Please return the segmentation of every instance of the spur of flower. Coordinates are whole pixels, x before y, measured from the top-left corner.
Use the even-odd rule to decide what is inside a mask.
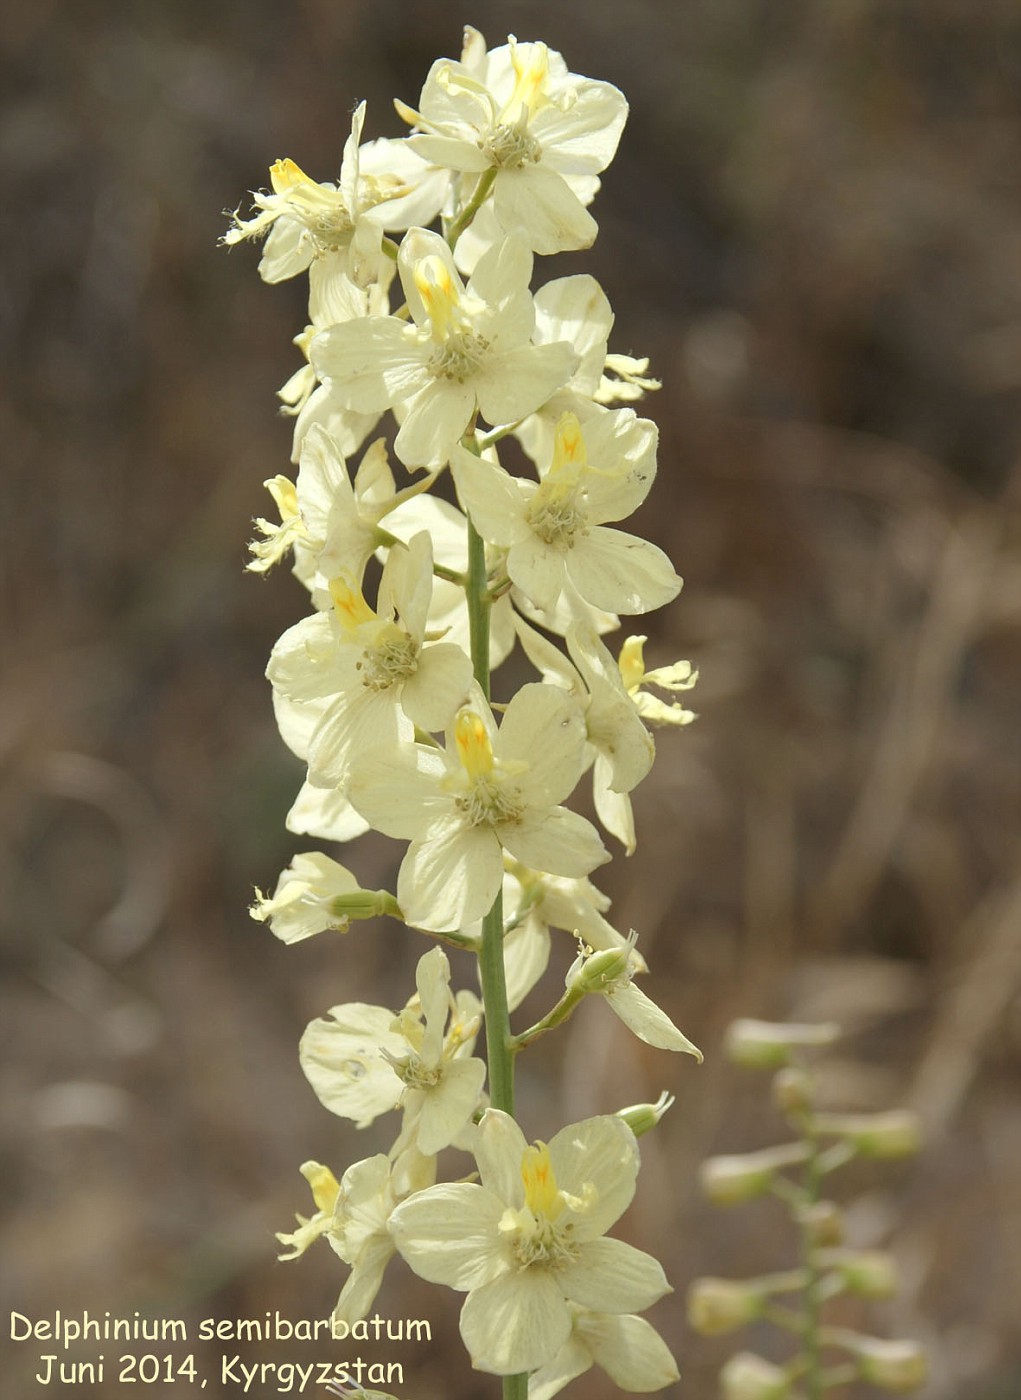
[[[656,429],[650,421],[636,418],[632,410],[605,411],[582,425],[576,415],[565,412],[557,426],[551,463],[538,483],[513,477],[500,467],[458,447],[451,463],[462,505],[486,539],[507,549],[507,572],[512,581],[541,609],[551,610],[569,582],[583,600],[597,608],[616,613],[640,613],[660,607],[675,597],[682,584],[665,554],[648,541],[605,525],[628,517],[644,500],[655,478]]]
[[[597,176],[613,159],[627,115],[627,101],[616,87],[569,72],[562,55],[540,42],[519,42],[511,36],[506,44],[488,52],[482,34],[468,27],[461,62],[439,59],[428,73],[417,111],[400,102],[395,104],[400,115],[416,129],[408,144],[425,160],[477,179],[474,193],[492,187],[495,220],[506,232],[519,228],[535,251],[545,254],[591,246],[597,234],[597,224],[584,206],[598,187]]]
[[[624,1242],[603,1237],[632,1201],[640,1158],[634,1134],[618,1116],[595,1117],[562,1129],[547,1143],[529,1146],[514,1119],[491,1108],[482,1117],[473,1145],[481,1182],[438,1185],[406,1199],[390,1216],[390,1228],[400,1253],[421,1278],[467,1292],[459,1326],[475,1368],[503,1375],[532,1371],[551,1362],[572,1335],[572,1305],[618,1316],[642,1311],[671,1290],[657,1260]]]
[[[427,732],[442,730],[467,695],[472,675],[470,658],[459,646],[448,642],[425,642],[432,578],[432,551],[429,536],[420,531],[406,547],[400,543],[391,549],[380,580],[378,613],[369,606],[357,585],[342,575],[329,580],[330,610],[311,614],[288,630],[275,646],[267,672],[274,689],[293,702],[316,704],[316,720],[307,745],[310,782],[332,788],[345,781],[352,756],[362,750],[411,738],[415,725]]]
[[[480,261],[466,288],[455,266],[449,245],[437,233],[415,228],[402,241],[397,264],[412,324],[395,317],[370,316],[336,325],[314,339],[311,349],[312,364],[338,404],[363,413],[377,413],[392,407],[401,424],[394,447],[399,458],[410,467],[442,467],[477,411],[491,425],[515,422],[536,410],[572,376],[579,359],[568,343],[531,345],[536,316],[529,286],[533,257],[517,235],[501,240]]]
[[[455,999],[449,989],[449,963],[441,948],[434,948],[419,960],[416,974],[417,996],[396,1016],[386,1008],[357,1003],[337,1006],[309,1024],[300,1044],[299,1057],[306,1076],[324,1107],[364,1128],[382,1113],[404,1105],[406,1128],[415,1127],[418,1150],[434,1155],[458,1136],[476,1109],[486,1073],[484,1062],[471,1056],[480,1022],[480,1004],[474,994],[462,990]]]
[[[373,827],[390,836],[411,842],[399,872],[397,897],[407,923],[431,931],[456,930],[479,919],[490,910],[503,882],[504,852],[532,868],[570,877],[583,877],[609,857],[589,821],[558,804],[573,790],[584,765],[585,731],[583,713],[574,698],[555,688],[529,683],[510,700],[499,729],[480,691],[458,712],[444,749],[418,744],[378,751],[353,764],[349,789],[351,801]]]

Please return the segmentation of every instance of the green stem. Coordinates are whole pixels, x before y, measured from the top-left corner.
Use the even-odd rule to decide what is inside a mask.
[[[451,224],[447,232],[447,241],[452,251],[460,235],[470,224],[492,188],[497,172],[495,168],[490,168],[481,175],[469,201]]]
[[[510,1027],[503,952],[504,928],[502,890],[482,922],[479,959],[485,1021],[490,1101],[493,1107],[514,1115],[514,1051]],[[471,653],[474,675],[488,701],[490,694],[490,668],[489,657],[491,600],[489,594],[484,541],[468,518],[468,573],[466,587]],[[527,1400],[528,1379],[526,1373],[502,1377],[502,1400]],[[474,435],[467,445],[479,450]]]
[[[488,701],[490,697],[490,671],[489,660],[490,614],[491,602],[489,595],[484,541],[469,518],[468,523],[468,578],[466,591],[469,616],[470,647],[475,678]]]
[[[812,1234],[811,1207],[819,1202],[823,1175],[822,1157],[818,1136],[811,1113],[806,1113],[803,1118],[804,1139],[811,1151],[805,1166],[804,1189],[805,1206],[801,1222],[801,1243],[802,1265],[807,1275],[804,1293],[803,1334],[803,1347],[805,1362],[805,1392],[807,1400],[821,1400],[825,1387],[821,1356],[820,1322],[822,1273],[817,1256],[817,1248]]]

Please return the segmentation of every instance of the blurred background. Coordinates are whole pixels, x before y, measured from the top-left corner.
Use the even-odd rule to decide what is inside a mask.
[[[684,1289],[697,1274],[748,1274],[793,1260],[780,1209],[767,1204],[724,1215],[699,1201],[694,1172],[704,1155],[764,1146],[781,1136],[759,1079],[724,1064],[720,1038],[735,1015],[839,1019],[848,1034],[821,1062],[827,1103],[860,1110],[911,1104],[924,1116],[929,1146],[919,1161],[847,1178],[850,1242],[892,1248],[903,1275],[898,1301],[847,1320],[931,1348],[930,1400],[1007,1400],[1021,1393],[1021,862],[1021,646],[1021,9],[1016,0],[673,0],[439,3],[431,0],[7,1],[0,10],[3,289],[0,412],[6,488],[0,522],[5,647],[0,687],[0,806],[4,1397],[30,1397],[41,1343],[8,1344],[6,1313],[155,1312],[184,1319],[328,1315],[346,1272],[324,1244],[295,1264],[276,1263],[274,1234],[310,1205],[298,1164],[314,1157],[337,1169],[390,1145],[390,1120],[359,1134],[321,1109],[298,1068],[297,1041],[307,1021],[340,1000],[403,1004],[422,943],[392,923],[286,949],[246,915],[253,885],[269,886],[300,844],[282,826],[302,773],[277,736],[262,668],[274,639],[306,609],[302,589],[282,570],[265,580],[241,572],[264,479],[288,468],[290,432],[273,395],[299,362],[290,338],[305,326],[303,284],[262,285],[254,248],[218,249],[226,217],[286,154],[319,180],[335,177],[353,103],[368,98],[367,136],[402,134],[389,99],[415,100],[432,59],[459,54],[462,24],[549,42],[576,72],[616,82],[631,100],[631,120],[594,210],[602,231],[591,255],[546,261],[540,278],[586,269],[601,279],[618,315],[611,349],[648,355],[666,387],[645,405],[662,429],[659,481],[636,526],[667,549],[687,583],[677,604],[647,621],[651,662],[690,658],[701,670],[694,727],[660,737],[657,768],[636,795],[639,851],[598,873],[619,928],[638,928],[658,999],[706,1053],[705,1065],[645,1049],[597,1004],[521,1063],[521,1117],[530,1135],[670,1089],[677,1105],[643,1145],[643,1180],[620,1233],[661,1258],[677,1291],[649,1314],[678,1355],[688,1400],[710,1400],[721,1361],[739,1345],[768,1351],[766,1332],[703,1341],[684,1323]],[[470,1373],[457,1334],[458,1297],[420,1285],[398,1261],[377,1304],[384,1318],[428,1317],[433,1343],[363,1345],[362,1355],[402,1361],[413,1400],[484,1400],[497,1383]],[[392,881],[398,847],[371,839],[351,859],[365,883]],[[322,1360],[328,1347],[243,1348],[248,1360]],[[566,1393],[601,1400],[616,1392],[595,1372]],[[218,1396],[217,1347],[193,1348]],[[82,1397],[121,1394],[111,1379],[77,1386]]]

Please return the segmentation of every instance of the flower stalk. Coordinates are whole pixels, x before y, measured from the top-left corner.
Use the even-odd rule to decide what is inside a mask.
[[[582,996],[595,994],[645,1043],[702,1057],[661,1008],[631,981],[649,966],[605,916],[610,902],[588,878],[610,855],[595,825],[567,804],[588,772],[600,826],[630,853],[638,837],[630,795],[652,767],[652,726],[679,726],[678,706],[655,700],[642,685],[689,689],[694,673],[687,661],[645,671],[642,658],[621,667],[599,639],[621,614],[644,614],[673,600],[681,582],[663,551],[617,527],[641,505],[656,476],[657,427],[632,407],[656,384],[641,361],[610,353],[611,307],[593,277],[562,277],[531,290],[536,257],[591,245],[598,229],[588,207],[621,136],[628,104],[613,85],[577,76],[544,43],[511,40],[494,51],[469,27],[460,59],[435,63],[416,107],[395,103],[411,134],[364,142],[365,103],[355,109],[338,182],[316,183],[291,160],[276,161],[248,219],[234,214],[225,242],[264,238],[260,273],[268,283],[308,273],[308,323],[296,340],[306,360],[279,393],[294,424],[294,474],[267,482],[281,522],[257,519],[252,568],[263,574],[289,556],[310,608],[276,643],[267,669],[282,737],[307,770],[287,820],[290,830],[336,845],[372,829],[403,845],[394,891],[364,889],[348,867],[316,850],[300,853],[251,912],[287,944],[364,927],[384,938],[384,915],[429,940],[401,1008],[376,1005],[357,992],[308,1024],[299,1046],[300,1067],[323,1107],[363,1128],[391,1112],[400,1117],[392,1147],[336,1172],[317,1161],[302,1164],[316,1211],[278,1238],[292,1260],[324,1236],[348,1270],[333,1317],[350,1325],[370,1312],[391,1258],[465,1295],[459,1326],[474,1368],[500,1377],[504,1400],[553,1395],[572,1377],[600,1363],[625,1387],[649,1392],[678,1379],[674,1357],[642,1314],[670,1289],[657,1261],[621,1240],[603,1238],[631,1200],[639,1163],[637,1135],[654,1131],[673,1096],[566,1125],[547,1142],[528,1143],[515,1117],[515,1056],[566,1020]],[[552,1012],[515,1037],[510,1017],[543,975],[560,932],[582,947]],[[518,643],[538,678],[496,702],[491,672]],[[441,1152],[474,1153],[479,1168],[438,1182]],[[445,948],[473,957],[482,995],[461,987]],[[514,474],[498,460],[512,436],[530,465]],[[457,503],[432,491],[448,468]],[[392,447],[380,422],[388,412],[397,424]]]

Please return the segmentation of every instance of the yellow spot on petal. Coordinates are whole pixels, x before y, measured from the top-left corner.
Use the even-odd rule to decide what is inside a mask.
[[[282,195],[287,193],[299,185],[313,183],[297,164],[288,158],[284,158],[276,161],[270,169],[270,180],[275,193]]]
[[[362,624],[374,620],[376,615],[366,602],[359,588],[351,585],[342,576],[330,580],[329,590],[334,606],[335,615],[346,630],[352,631]]]
[[[458,714],[455,724],[454,736],[460,761],[470,779],[476,779],[489,776],[493,772],[494,764],[493,752],[487,729],[481,717],[473,711],[465,709]]]
[[[463,328],[462,324],[464,317],[461,311],[459,290],[446,263],[437,255],[429,254],[418,261],[414,268],[413,278],[426,312],[430,319],[434,339],[444,340],[452,333]]]
[[[618,659],[618,667],[626,689],[631,691],[640,686],[645,676],[644,655],[644,645],[647,639],[645,636],[629,636],[623,644]]]
[[[527,1207],[537,1216],[553,1222],[560,1214],[564,1206],[564,1199],[558,1188],[547,1145],[541,1142],[525,1148],[521,1163],[521,1175],[524,1187]]]
[[[332,1213],[339,1193],[339,1185],[332,1171],[324,1165],[314,1162],[306,1162],[300,1169],[308,1182],[317,1208],[324,1213]]]
[[[551,474],[562,473],[569,469],[575,474],[587,466],[587,450],[580,422],[574,413],[564,413],[559,420],[556,429],[552,461],[550,470]]]
[[[515,87],[502,116],[503,120],[508,122],[517,121],[527,122],[547,101],[545,90],[549,67],[549,52],[547,46],[542,42],[520,45],[512,38],[510,42],[512,63],[516,77]]]
[[[267,480],[262,484],[270,493],[279,511],[281,522],[285,524],[299,515],[298,498],[295,484],[282,474]]]

